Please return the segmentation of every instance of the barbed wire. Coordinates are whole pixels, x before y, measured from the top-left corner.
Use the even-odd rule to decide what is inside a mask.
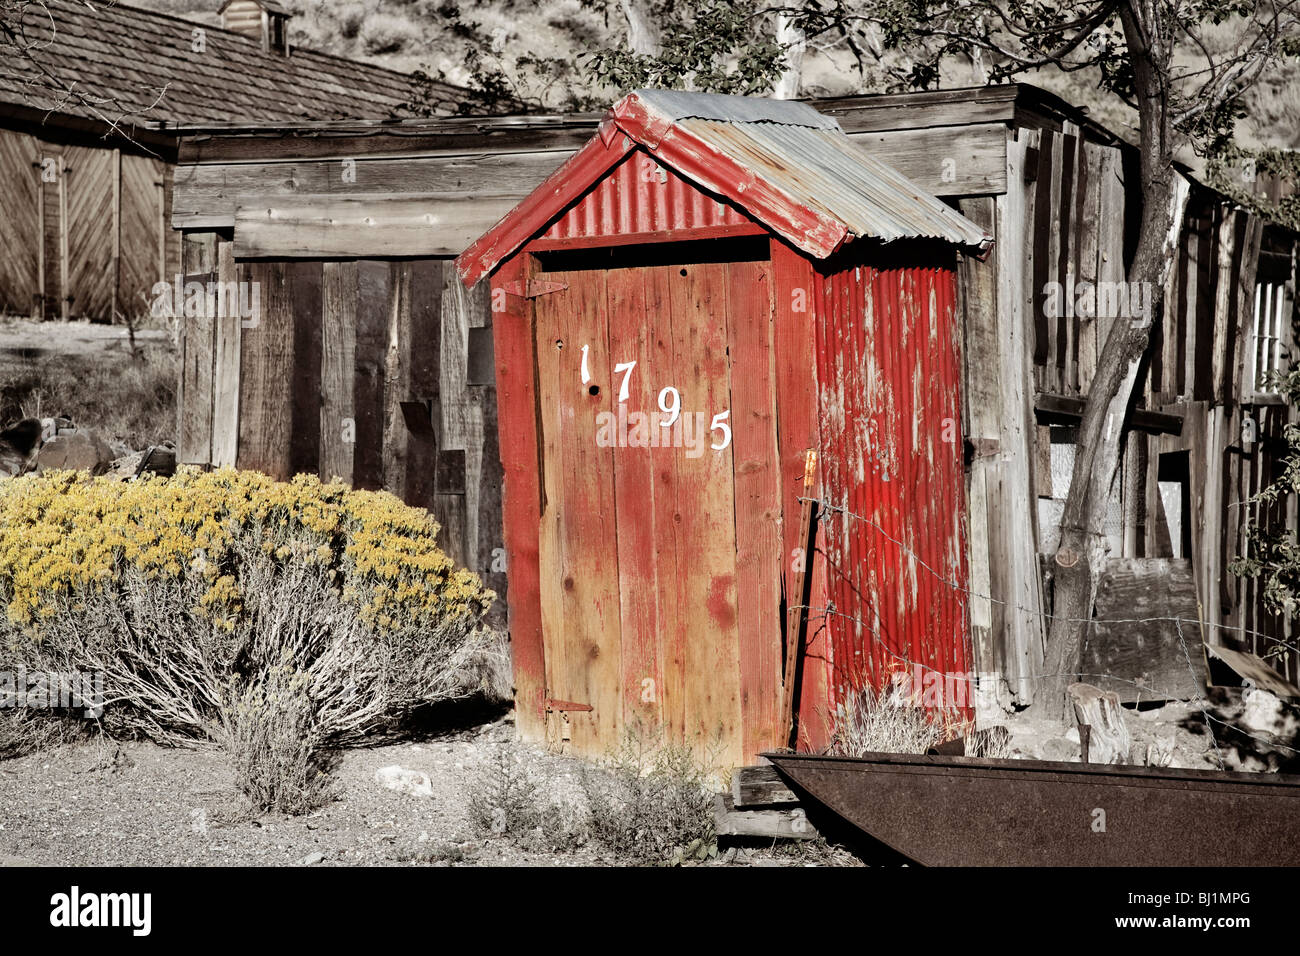
[[[1068,623],[1103,624],[1173,623],[1194,687],[1199,681],[1182,627],[1183,623],[1214,627],[1248,633],[1293,650],[1300,650],[1297,646],[1280,638],[1237,626],[1167,615],[1135,618],[1078,618],[1054,615],[1044,610],[1030,608],[979,593],[948,577],[930,565],[905,542],[892,535],[874,520],[824,498],[796,497],[799,502],[816,504],[821,512],[831,514],[837,513],[864,523],[896,546],[941,583],[969,598],[984,600],[1050,620],[1062,620]],[[1256,742],[1295,754],[1300,754],[1300,750],[1250,733],[1211,714],[1207,706],[1209,699],[1199,692],[1192,698],[1200,710],[1220,768],[1226,765],[1212,724],[1217,724]],[[823,617],[833,614],[855,622],[868,630],[873,641],[878,644],[891,656],[908,666],[914,666],[947,677],[942,671],[899,654],[881,637],[873,624],[839,610],[831,603],[825,608],[816,608],[809,605],[795,605],[793,609],[820,613]],[[1058,677],[1099,678],[1131,685],[1168,699],[1182,699],[1180,694],[1163,692],[1148,684],[1111,674],[1080,674],[1061,674],[1018,675],[1017,680],[1035,682]]]
[[[892,649],[878,633],[870,622],[838,610],[833,604],[823,607],[802,604],[792,606],[787,610],[805,610],[819,617],[837,616],[862,625],[870,631],[871,638],[880,645],[887,654],[906,665],[919,668],[945,678],[956,676],[919,661],[914,661]],[[1300,755],[1300,750],[1267,738],[1249,733],[1238,726],[1215,716],[1209,712],[1205,704],[1210,702],[1204,695],[1198,694],[1190,699],[1197,702],[1221,768],[1225,763],[1211,724],[1217,724],[1237,734],[1272,748]],[[1184,699],[1177,693],[1169,693],[1147,683],[1107,673],[1077,673],[1039,674],[1021,676],[1019,680],[1036,681],[1057,677],[1104,679],[1126,684],[1151,693],[1153,701],[1157,699],[1174,700]],[[975,684],[979,683],[977,674]]]
[[[972,598],[1050,620],[1060,620],[1069,623],[1096,624],[1129,624],[1170,622],[1192,624],[1236,632],[1258,638],[1300,653],[1300,644],[1290,642],[1281,637],[1236,625],[1176,616],[1157,616],[1136,618],[1078,618],[1053,614],[1043,609],[1032,608],[975,591],[946,576],[931,566],[906,543],[895,537],[871,518],[856,513],[845,507],[832,504],[829,500],[799,496],[796,501],[816,503],[821,511],[842,514],[865,523],[900,548],[919,565],[945,585]]]

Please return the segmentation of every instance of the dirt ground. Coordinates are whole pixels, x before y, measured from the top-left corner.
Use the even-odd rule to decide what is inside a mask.
[[[300,817],[254,815],[242,810],[230,767],[219,749],[177,750],[145,743],[76,745],[0,762],[0,865],[125,866],[321,865],[326,866],[453,865],[502,866],[611,866],[623,862],[585,846],[561,854],[524,850],[511,839],[476,835],[466,807],[482,773],[500,755],[526,762],[530,773],[543,780],[549,796],[561,799],[578,789],[578,776],[587,765],[519,743],[508,718],[426,739],[346,752],[334,771],[340,798],[317,811]],[[820,844],[799,849],[756,847],[723,849],[709,865],[769,866],[855,863],[849,854]],[[434,789],[430,797],[388,790],[375,781],[375,771],[394,765],[427,773]]]
[[[37,322],[22,318],[0,317],[0,368],[18,363],[37,361],[48,358],[70,356],[93,358],[107,356],[127,356],[130,351],[130,338],[126,326],[79,322]],[[135,334],[137,346],[145,349],[163,346],[168,340],[168,332],[162,329],[137,329]]]

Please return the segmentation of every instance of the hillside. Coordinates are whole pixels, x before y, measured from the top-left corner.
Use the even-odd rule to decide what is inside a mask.
[[[576,61],[582,54],[615,43],[626,29],[615,13],[608,18],[581,0],[504,0],[458,5],[452,0],[318,0],[299,3],[290,29],[294,44],[368,62],[405,72],[420,69],[465,86],[472,78],[465,66],[466,41],[458,34],[457,19],[494,38],[502,58],[510,60],[524,50],[529,56],[559,59],[570,66],[550,73],[547,88],[528,90],[555,109],[609,101],[617,92],[592,90]],[[1293,65],[1270,76],[1249,96],[1247,118],[1238,125],[1241,145],[1300,148],[1300,67]],[[1067,74],[1044,70],[1031,81],[1087,108],[1093,117],[1126,138],[1135,139],[1134,113],[1097,89],[1096,77],[1087,73]],[[883,90],[882,76],[859,76],[846,51],[833,45],[810,53],[805,63],[804,92],[808,95],[840,95]],[[134,4],[216,26],[220,23],[218,0],[134,0]],[[944,79],[944,86],[970,86],[972,75],[956,64]],[[1226,27],[1217,38],[1222,44],[1233,40]]]

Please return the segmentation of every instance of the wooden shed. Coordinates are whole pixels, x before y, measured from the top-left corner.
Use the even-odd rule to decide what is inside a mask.
[[[797,705],[804,744],[824,742],[827,715],[850,688],[886,681],[892,666],[912,661],[946,674],[969,669],[968,628],[960,591],[936,589],[915,567],[921,561],[957,584],[965,580],[960,338],[955,305],[959,253],[988,250],[989,236],[849,139],[836,121],[801,103],[667,91],[640,91],[623,98],[602,121],[596,136],[456,261],[468,287],[490,273],[519,725],[524,734],[588,754],[602,754],[636,724],[735,765],[782,744],[783,609],[797,603],[796,571],[806,559],[814,583]],[[816,557],[805,559],[799,520],[808,450],[820,451],[822,465],[811,491],[833,503]]]
[[[341,356],[354,356],[354,373],[322,380],[322,435],[336,435],[340,403],[366,407],[382,393],[384,415],[355,417],[356,443],[316,462],[321,471],[402,490],[407,465],[389,475],[388,440],[434,442],[440,477],[434,504],[451,550],[505,594],[492,342],[499,321],[488,281],[467,296],[449,263],[597,133],[600,114],[562,116],[464,117],[191,130],[181,146],[172,221],[196,255],[186,271],[256,279],[267,269],[310,272],[309,288],[339,268],[381,278],[382,267],[438,270],[412,289],[443,288],[422,315],[416,352],[436,342],[437,378],[404,377],[405,356],[384,351],[400,327],[390,292],[407,287],[390,276],[364,298],[348,277],[343,316],[355,301],[380,312],[387,336],[366,331],[375,319],[358,318],[355,353],[344,321]],[[1049,564],[1068,480],[1073,433],[1110,320],[1059,306],[1070,290],[1122,282],[1136,235],[1136,150],[1075,107],[1031,85],[814,100],[813,105],[871,153],[996,237],[993,255],[958,262],[963,361],[961,434],[966,444],[966,605],[982,702],[1005,708],[1032,702],[1052,603]],[[1125,620],[1089,644],[1088,672],[1117,674],[1116,691],[1196,693],[1172,620],[1220,651],[1284,652],[1272,663],[1291,680],[1299,681],[1291,620],[1263,608],[1260,585],[1227,570],[1259,508],[1242,503],[1283,468],[1285,431],[1296,412],[1260,384],[1258,372],[1288,368],[1294,348],[1297,236],[1243,210],[1194,181],[1178,256],[1131,418],[1109,523],[1112,551],[1097,616]],[[241,346],[243,365],[221,351],[214,366],[212,333],[186,339],[185,415],[198,426],[182,429],[185,460],[270,467],[257,449],[280,448],[295,393],[285,385],[298,355],[323,371],[337,362],[316,359],[321,298],[292,295]],[[402,402],[427,399],[436,436],[401,439]],[[246,421],[228,386],[235,383],[269,413]],[[304,337],[284,349],[283,314],[289,306]],[[914,573],[942,593],[954,583],[918,562]],[[826,620],[813,616],[807,640],[815,660]],[[1140,632],[1128,622],[1138,599],[1152,627]],[[1273,517],[1296,527],[1295,504],[1279,502]],[[772,269],[794,253],[775,240]],[[797,348],[817,350],[811,323]],[[799,515],[784,511],[784,534]],[[1275,195],[1280,183],[1256,183]]]
[[[0,38],[0,218],[0,314],[109,321],[149,314],[160,282],[171,283],[182,267],[179,237],[170,228],[179,125],[230,123],[296,124],[346,118],[380,120],[409,113],[407,104],[427,94],[442,113],[454,111],[464,92],[443,83],[422,84],[397,72],[308,50],[289,50],[286,31],[287,11],[272,0],[232,0],[221,6],[223,29],[120,3],[90,4],[76,0],[45,0],[6,8],[6,22],[21,28],[20,35]]]

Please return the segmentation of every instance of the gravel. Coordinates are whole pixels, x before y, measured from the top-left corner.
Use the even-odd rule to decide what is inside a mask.
[[[518,742],[508,719],[419,741],[346,751],[333,771],[339,798],[311,814],[295,817],[251,813],[238,795],[227,760],[217,748],[169,749],[146,743],[66,745],[51,751],[0,762],[0,865],[121,866],[318,866],[451,865],[548,866],[618,865],[589,845],[560,854],[524,850],[507,838],[485,839],[475,834],[466,807],[481,770],[502,754],[524,762],[552,799],[567,800],[579,791],[584,764]],[[743,850],[721,856],[715,865],[806,865],[810,862],[854,862],[845,854],[824,848],[811,856],[780,849]],[[432,795],[401,794],[376,782],[376,771],[394,765],[429,775]]]

